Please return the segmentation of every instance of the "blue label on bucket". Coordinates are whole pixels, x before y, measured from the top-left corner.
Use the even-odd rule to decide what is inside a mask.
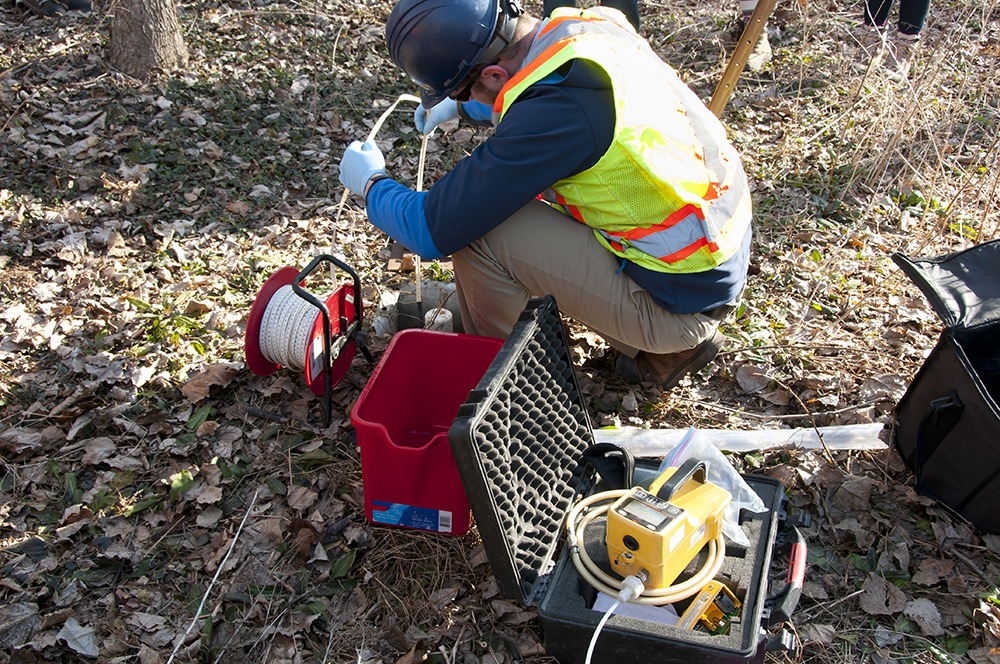
[[[417,507],[408,505],[383,501],[372,500],[372,521],[377,523],[440,532],[452,532],[452,513],[448,511]]]

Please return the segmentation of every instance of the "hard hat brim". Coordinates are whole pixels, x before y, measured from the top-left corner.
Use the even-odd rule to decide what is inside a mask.
[[[434,90],[420,89],[419,96],[422,104],[425,109],[429,109],[440,103],[451,94],[454,90]]]

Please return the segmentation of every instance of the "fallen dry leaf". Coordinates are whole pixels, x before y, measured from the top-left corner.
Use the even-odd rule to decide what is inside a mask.
[[[973,613],[973,619],[974,623],[981,627],[985,634],[989,635],[997,645],[1000,645],[1000,606],[986,600],[981,599],[978,606]]]
[[[199,504],[213,504],[217,503],[222,499],[223,493],[222,487],[208,485],[201,488],[195,500]]]
[[[81,441],[79,445],[86,450],[81,462],[85,466],[95,465],[104,461],[111,457],[117,450],[117,446],[115,442],[109,438],[105,437],[97,437],[85,441]]]
[[[0,646],[9,651],[20,646],[29,641],[41,622],[37,604],[32,602],[20,602],[0,606]]]
[[[874,480],[868,477],[853,477],[844,481],[835,491],[831,499],[831,506],[835,511],[846,512],[867,512],[870,507],[871,495],[877,484]]]
[[[937,607],[930,599],[924,598],[918,598],[907,603],[903,610],[903,615],[917,623],[920,628],[922,633],[927,636],[939,636],[944,634],[944,629],[941,623],[941,615]]]
[[[395,664],[417,664],[425,660],[422,652],[419,656],[417,653],[417,644],[414,644],[404,655],[397,659]]]
[[[859,598],[859,604],[861,609],[870,615],[893,615],[899,613],[906,604],[907,598],[904,592],[881,577],[875,574],[869,574],[863,586],[863,592]]]
[[[226,362],[220,362],[208,366],[196,376],[188,380],[181,388],[182,394],[192,403],[196,403],[208,397],[213,386],[226,387],[239,374],[241,364]]]
[[[221,425],[217,422],[212,420],[208,420],[199,425],[195,433],[200,437],[208,436],[214,433]]]
[[[202,510],[198,515],[196,519],[196,523],[199,527],[208,528],[212,528],[219,522],[223,515],[222,510],[214,505],[210,505]]]
[[[164,660],[157,651],[144,644],[141,645],[137,656],[140,664],[162,664]]]
[[[227,210],[235,215],[242,216],[248,214],[250,211],[250,206],[246,203],[242,201],[232,201],[225,206]]]
[[[522,657],[530,657],[545,656],[545,651],[544,645],[539,640],[529,633],[518,639],[517,646],[518,654]]]
[[[836,628],[832,625],[827,624],[807,623],[798,628],[798,634],[803,644],[816,643],[828,644],[833,642],[837,632]]]
[[[954,564],[951,560],[935,559],[924,559],[918,565],[917,571],[913,575],[911,580],[915,583],[925,586],[932,586],[938,584],[944,579],[950,577],[954,571]]]
[[[35,449],[41,444],[42,440],[41,432],[19,428],[14,428],[0,433],[0,448],[18,454],[24,451]]]
[[[451,585],[440,589],[431,594],[427,601],[438,610],[442,610],[456,598],[460,590],[460,586],[456,585]]]
[[[300,512],[307,509],[313,505],[319,497],[318,493],[306,487],[298,486],[293,486],[288,489],[287,500],[288,506]]]
[[[763,368],[746,363],[739,367],[736,373],[736,379],[741,388],[745,393],[750,394],[759,392],[766,388],[770,383],[770,379]]]
[[[971,661],[975,664],[1000,664],[1000,647],[987,647],[970,650],[967,654]]]
[[[83,626],[73,617],[69,617],[57,634],[57,638],[66,642],[67,646],[77,653],[86,657],[96,657],[100,655],[100,650],[97,643],[97,635],[93,628]]]

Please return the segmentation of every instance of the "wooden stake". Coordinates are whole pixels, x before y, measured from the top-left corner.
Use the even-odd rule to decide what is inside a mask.
[[[707,107],[720,119],[724,109],[747,63],[749,57],[757,43],[776,4],[777,0],[759,0],[724,71]]]

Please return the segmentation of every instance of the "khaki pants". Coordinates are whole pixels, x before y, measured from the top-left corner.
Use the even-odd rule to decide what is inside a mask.
[[[657,354],[672,353],[693,348],[712,334],[720,320],[704,314],[672,314],[656,304],[648,293],[619,271],[619,259],[599,244],[590,228],[539,201],[532,201],[483,237],[453,255],[460,309],[465,332],[503,338],[509,334],[530,298],[552,294],[561,312],[591,328],[624,354],[633,357],[639,350]]]

